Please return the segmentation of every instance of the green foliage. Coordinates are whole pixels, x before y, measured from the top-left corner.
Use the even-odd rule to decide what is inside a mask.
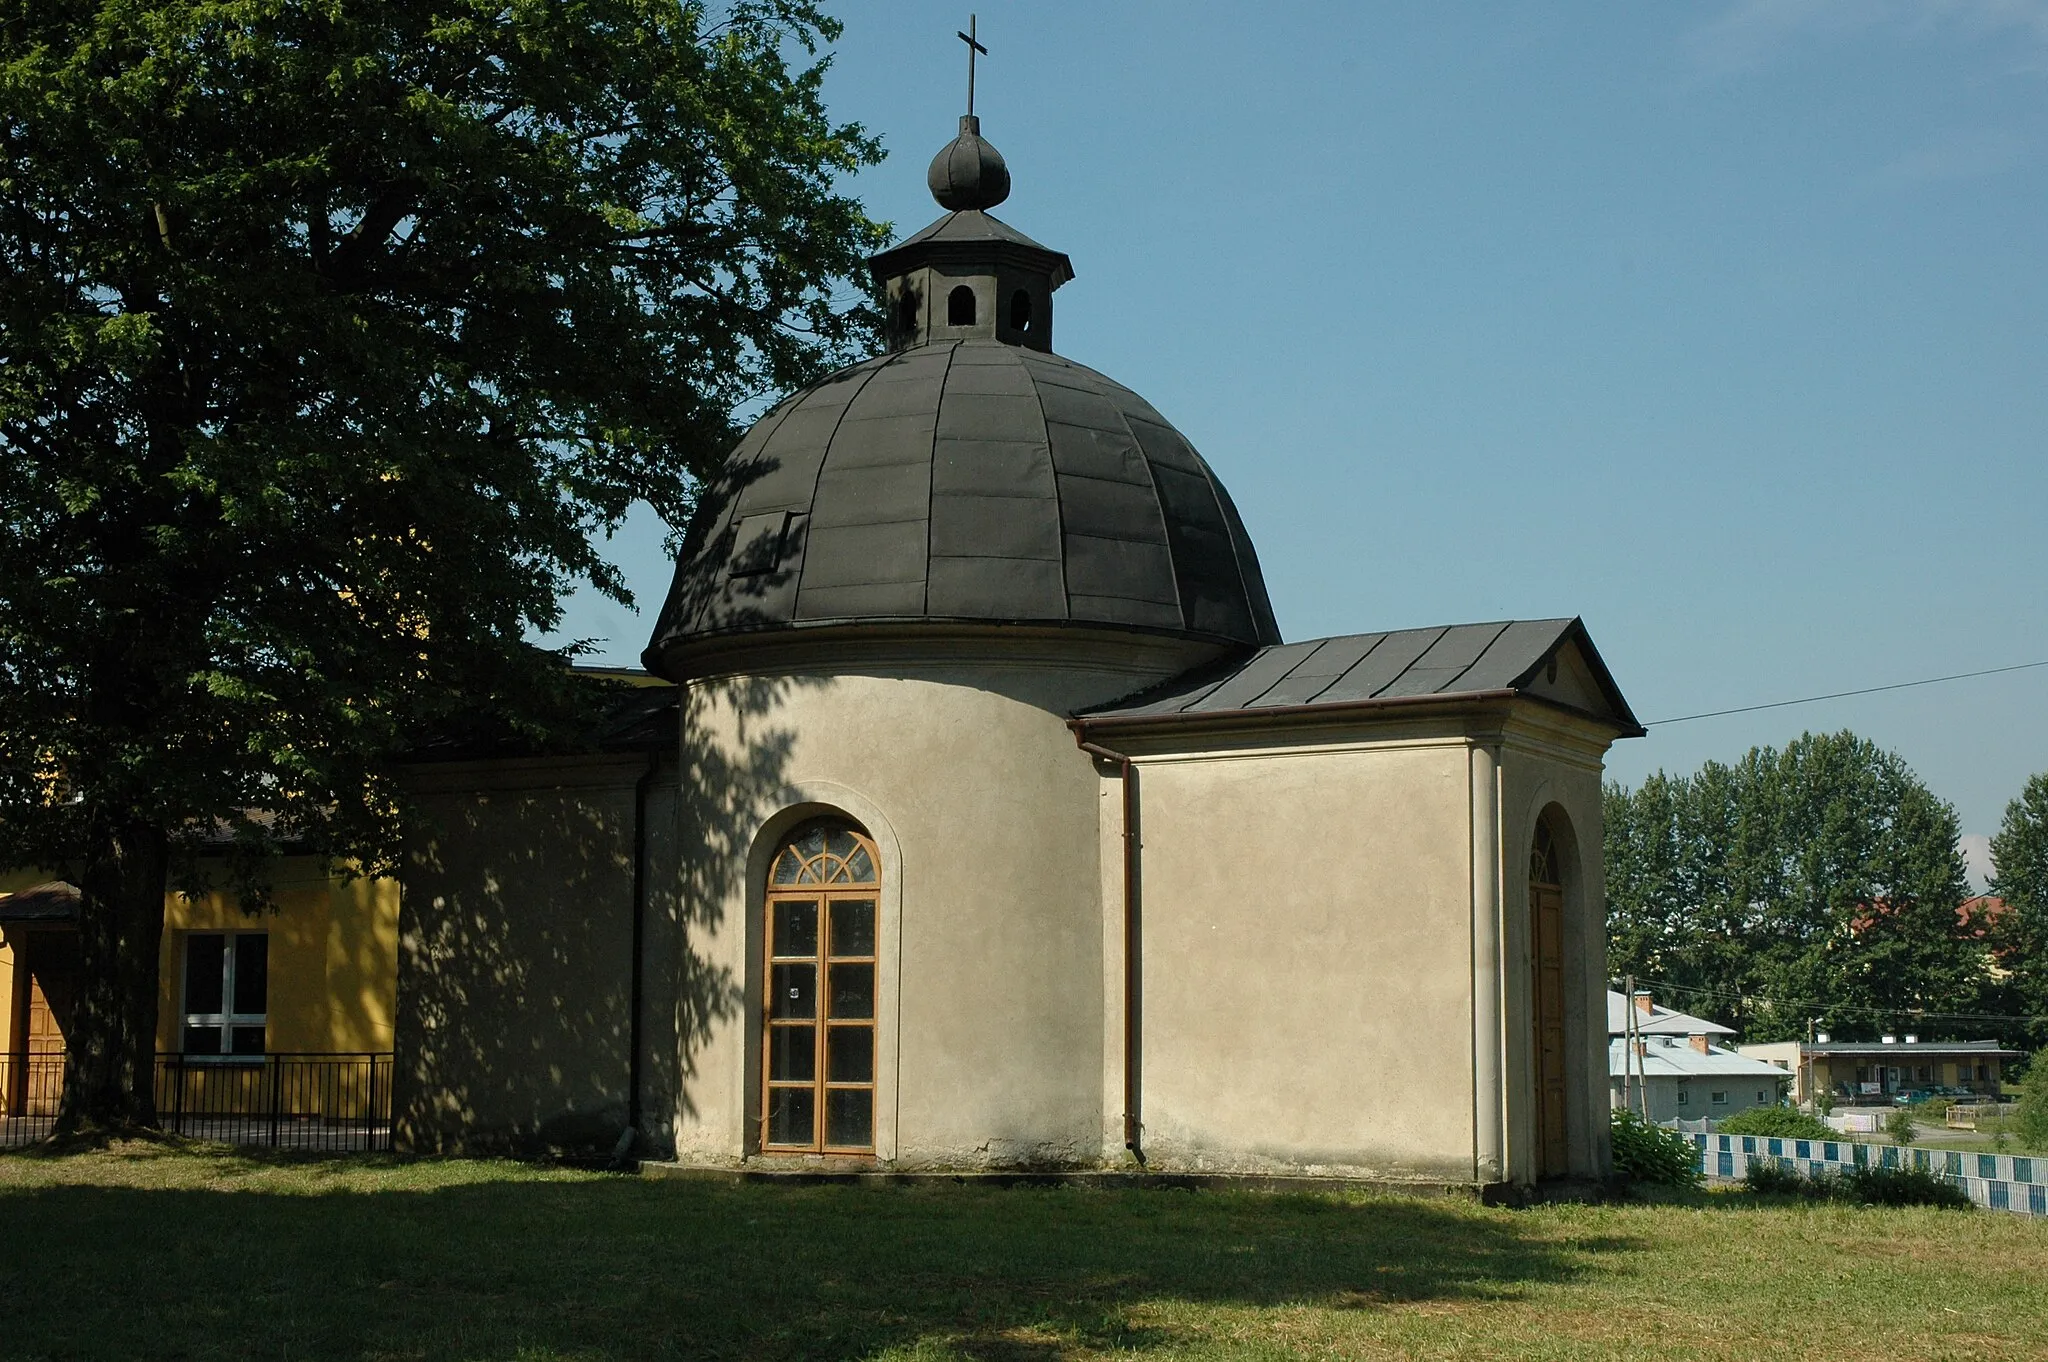
[[[2029,1148],[2048,1150],[2048,1063],[2036,1062],[2030,1066],[2022,1084],[2018,1103],[2012,1119],[2012,1133]]]
[[[1865,1205],[1888,1206],[1906,1206],[1923,1205],[1954,1209],[1969,1209],[1972,1204],[1964,1191],[1954,1183],[1929,1171],[1915,1168],[1865,1167],[1846,1169],[1840,1176],[1851,1198]]]
[[[1611,1138],[1614,1168],[1642,1182],[1675,1186],[1697,1186],[1701,1179],[1696,1148],[1683,1134],[1648,1123],[1627,1109],[1611,1110]]]
[[[1711,761],[1693,776],[1653,775],[1634,791],[1609,785],[1605,801],[1610,970],[1701,991],[1699,1007],[1758,1041],[1803,1038],[1811,1021],[1849,1035],[1875,1026],[1871,1012],[1888,1013],[1930,1037],[1944,1029],[1916,1013],[1971,1011],[1987,981],[1985,946],[1958,922],[1956,907],[1969,893],[1955,812],[1926,788],[1900,758],[1848,732],[1804,735],[1783,749],[1755,748],[1733,766]]]
[[[1749,1191],[1760,1194],[1818,1196],[1816,1182],[1787,1165],[1774,1160],[1760,1157],[1751,1157],[1745,1168],[1744,1184]]]
[[[1718,1133],[1801,1139],[1837,1139],[1838,1135],[1822,1121],[1806,1113],[1783,1107],[1752,1107],[1715,1122],[1714,1129]]]
[[[1763,1158],[1751,1158],[1745,1170],[1745,1187],[1756,1194],[1786,1195],[1875,1206],[1931,1206],[1949,1209],[1970,1209],[1972,1205],[1966,1193],[1953,1182],[1925,1170],[1863,1166],[1812,1175],[1802,1174],[1786,1164]]]
[[[1886,1135],[1896,1145],[1902,1146],[1911,1145],[1917,1134],[1917,1126],[1911,1109],[1901,1107],[1893,1110],[1886,1117],[1884,1125]]]
[[[2001,968],[2007,971],[2000,1011],[2037,1018],[2048,1018],[2048,771],[2031,777],[2018,797],[2007,805],[1999,832],[1992,837],[1990,849],[1994,867],[1989,883],[1990,893],[2005,900],[2006,912],[1984,925],[1985,936]],[[2035,1020],[2027,1026],[2024,1039],[2033,1048],[2048,1047],[2048,1020]]]
[[[826,117],[815,50],[839,29],[807,0],[737,0],[718,15],[679,0],[393,0],[373,5],[307,5],[288,0],[0,0],[0,832],[0,863],[84,870],[86,1010],[155,1008],[152,982],[109,985],[100,943],[120,936],[135,971],[155,969],[142,917],[163,895],[162,857],[129,853],[228,829],[253,863],[286,840],[381,870],[394,864],[405,802],[390,757],[452,716],[485,709],[528,738],[567,732],[584,716],[558,653],[530,646],[578,583],[628,599],[594,542],[645,501],[679,534],[744,409],[862,352],[873,332],[862,258],[883,236],[836,181],[881,154],[864,130]],[[110,894],[128,904],[134,931],[103,929]]]

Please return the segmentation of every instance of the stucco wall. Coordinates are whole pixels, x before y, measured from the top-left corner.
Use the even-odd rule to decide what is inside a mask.
[[[1161,1169],[1298,1172],[1465,1181],[1473,1177],[1470,816],[1466,744],[1460,739],[1416,740],[1147,758],[1140,761],[1142,848],[1142,1115],[1146,1160]]]
[[[678,972],[705,985],[680,992],[697,1025],[684,1028],[676,1136],[679,1157],[694,1163],[734,1163],[757,1146],[761,883],[775,843],[806,816],[838,810],[874,836],[883,858],[877,1045],[877,1157],[903,1168],[1094,1164],[1101,1157],[1102,917],[1097,830],[1098,775],[1063,722],[1072,709],[1125,694],[1152,678],[1122,666],[986,657],[917,663],[835,658],[829,671],[701,680],[688,688],[683,725],[684,942]]]
[[[417,1151],[610,1147],[628,1118],[634,798],[648,758],[630,754],[615,758],[449,764],[415,773],[416,794],[425,818],[408,847],[400,919],[394,1116],[399,1147]]]

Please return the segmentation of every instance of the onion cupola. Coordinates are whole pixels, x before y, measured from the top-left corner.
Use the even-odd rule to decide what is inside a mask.
[[[1175,636],[1229,653],[1280,641],[1253,546],[1226,491],[1192,445],[1144,399],[1108,377],[1052,353],[1053,293],[1074,277],[1070,260],[989,214],[1010,192],[1009,169],[970,114],[930,167],[929,184],[945,215],[869,262],[887,307],[887,351],[795,393],[759,420],[736,446],[705,493],[645,659],[651,670],[677,679],[693,673],[692,655],[757,633],[822,630],[1031,626]]]

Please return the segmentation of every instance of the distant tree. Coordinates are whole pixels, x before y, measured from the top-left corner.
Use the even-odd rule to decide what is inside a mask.
[[[2048,1019],[2048,773],[2035,774],[2006,809],[1999,832],[1992,838],[1990,892],[2005,901],[2004,911],[1986,925],[1987,938],[2006,977],[2003,993],[2005,1009],[2019,1015]],[[2048,1021],[2038,1020],[2026,1025],[2026,1042],[2033,1048],[2048,1047]],[[2036,1062],[2036,1067],[2048,1071],[2048,1064]]]
[[[2013,1132],[2027,1148],[2039,1152],[2048,1152],[2048,1063],[2037,1055],[2021,1081],[2019,1099],[2013,1122]]]
[[[1850,733],[1803,736],[1783,749],[1755,748],[1732,767],[1711,761],[1692,777],[1655,776],[1633,791],[1611,786],[1606,795],[1610,967],[1693,991],[1679,997],[1760,1040],[1800,1038],[1812,1021],[1849,1033],[1872,1029],[1871,1011],[1933,1033],[1947,1028],[1915,1022],[1922,1013],[1972,1010],[1985,984],[1985,950],[1960,925],[1955,909],[1968,893],[1954,810],[1927,790],[1901,759]]]
[[[204,835],[233,837],[252,893],[281,844],[388,868],[404,805],[389,760],[419,726],[485,705],[527,733],[553,732],[573,714],[560,655],[528,646],[579,581],[624,601],[626,587],[593,546],[639,501],[681,528],[743,405],[806,381],[867,345],[873,319],[855,281],[881,234],[836,179],[880,156],[870,136],[825,116],[815,49],[840,30],[806,0],[739,0],[716,14],[685,0],[378,0],[0,0],[0,817],[0,862],[60,869],[80,884],[82,972],[60,1127],[149,1125],[163,895]]]

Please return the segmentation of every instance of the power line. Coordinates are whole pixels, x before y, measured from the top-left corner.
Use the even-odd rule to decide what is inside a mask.
[[[2027,1023],[2048,1023],[2048,1016],[2015,1014],[1957,1013],[1929,1011],[1910,1007],[1887,1009],[1841,1005],[1816,1002],[1786,1003],[1757,993],[1731,993],[1638,976],[1637,982],[1680,993],[1746,1005],[1763,1004],[1775,1011],[1798,1013],[1823,1012],[1832,1015],[1853,1015],[1889,1019],[1905,1017],[1941,1021],[2005,1021]]]
[[[1651,721],[1644,727],[1657,727],[1703,719],[1754,712],[1836,699],[1918,687],[2048,666],[2048,660],[2043,660],[1898,683],[1849,690],[1801,698],[1699,713]]]

